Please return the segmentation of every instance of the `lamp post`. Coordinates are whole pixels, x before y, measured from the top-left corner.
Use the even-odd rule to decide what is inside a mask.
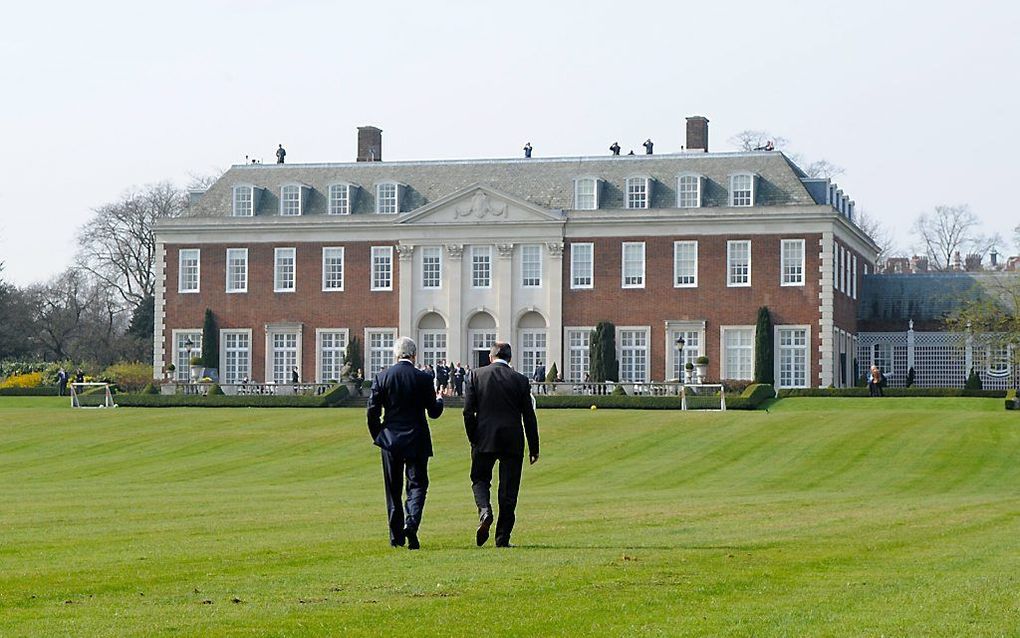
[[[677,360],[678,378],[682,384],[685,380],[685,371],[683,357],[683,350],[686,342],[681,333],[681,335],[675,340],[675,344],[677,351]]]
[[[190,337],[187,337],[183,345],[185,346],[186,351],[187,363],[188,365],[186,377],[190,384],[191,378],[191,352],[195,344]]]

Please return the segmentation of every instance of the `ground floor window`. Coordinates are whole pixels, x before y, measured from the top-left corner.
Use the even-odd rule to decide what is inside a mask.
[[[570,329],[566,330],[567,352],[567,362],[565,380],[572,382],[580,382],[587,379],[590,369],[590,341],[591,329],[585,328],[581,329]]]
[[[237,384],[250,379],[251,369],[251,335],[249,331],[224,331],[221,336],[222,352],[221,360],[224,368],[222,376],[224,383],[231,384]]]
[[[807,387],[808,367],[808,330],[804,328],[791,328],[777,327],[778,363],[778,387]]]
[[[299,334],[295,332],[275,332],[270,334],[271,360],[271,375],[267,375],[274,383],[283,384],[292,382],[292,374],[298,367]]]
[[[394,363],[393,347],[394,347],[396,331],[391,329],[373,330],[366,330],[366,353],[367,369],[365,373],[367,379],[371,379],[383,369]]]
[[[319,367],[318,372],[318,382],[323,383],[341,380],[348,339],[348,330],[321,330],[318,334]]]
[[[688,362],[694,365],[698,357],[703,354],[702,339],[702,331],[695,329],[682,329],[672,329],[668,332],[669,337],[667,345],[667,358],[670,363],[668,367],[670,371],[669,379],[685,380],[685,367]],[[676,356],[679,352],[676,343],[681,336],[684,340],[684,345],[681,356]]]
[[[545,363],[546,359],[547,335],[546,330],[522,330],[520,341],[521,345],[520,362],[518,368],[520,372],[529,378],[533,378],[535,370],[539,362]]]
[[[647,329],[620,329],[618,333],[619,337],[620,359],[620,381],[625,382],[644,382],[648,380],[648,352],[649,342]]]
[[[438,362],[447,360],[447,333],[442,330],[420,330],[419,349],[419,363],[427,365],[436,366]]]
[[[190,371],[191,367],[190,362],[191,357],[197,356],[201,355],[202,347],[202,331],[194,331],[174,332],[175,348],[175,367],[174,378],[178,381],[186,382],[190,380]]]
[[[723,352],[722,363],[722,375],[723,379],[744,380],[753,380],[754,367],[753,352],[754,328],[749,326],[747,327],[723,327],[722,332],[722,348]]]

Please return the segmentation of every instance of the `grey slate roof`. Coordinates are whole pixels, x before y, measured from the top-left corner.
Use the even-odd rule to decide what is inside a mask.
[[[340,163],[334,164],[234,165],[196,201],[189,211],[189,216],[224,217],[232,214],[232,190],[235,185],[250,184],[263,189],[255,216],[278,216],[280,187],[291,182],[311,187],[303,215],[325,215],[329,185],[344,182],[360,185],[352,213],[375,213],[375,184],[392,180],[405,185],[400,212],[408,212],[476,183],[516,196],[542,208],[567,210],[573,208],[574,180],[579,177],[595,177],[603,179],[599,209],[624,209],[625,181],[630,176],[648,176],[653,178],[651,208],[675,208],[677,178],[680,173],[690,172],[704,175],[703,207],[728,206],[729,176],[740,171],[758,174],[756,206],[816,204],[801,181],[803,173],[780,152],[743,152],[739,153],[692,153],[654,155],[478,160]]]
[[[902,329],[908,320],[913,320],[917,328],[933,329],[945,318],[960,308],[962,303],[989,295],[997,295],[996,288],[1002,286],[1004,282],[1020,279],[1020,273],[973,273],[948,272],[921,274],[890,274],[870,275],[863,277],[858,315],[862,330]]]

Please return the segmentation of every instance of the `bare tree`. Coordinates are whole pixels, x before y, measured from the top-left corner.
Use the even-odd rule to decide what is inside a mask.
[[[156,249],[153,228],[155,220],[180,216],[187,204],[187,194],[168,182],[160,182],[128,193],[120,200],[94,210],[93,217],[78,230],[79,250],[77,260],[79,267],[116,292],[125,303],[136,306],[154,293],[155,279],[153,269]]]
[[[1020,225],[1017,225],[1014,229],[1014,242],[1016,247],[1019,252],[1020,250]]]
[[[1020,363],[1020,278],[1008,273],[995,273],[980,284],[981,293],[962,302],[957,310],[945,322],[949,330],[972,336],[976,343],[983,345],[995,352],[994,357],[999,358],[1000,363],[1008,362],[1006,369],[1016,370]],[[1014,373],[1013,380],[1017,381],[1020,377]]]
[[[824,159],[820,159],[809,163],[803,170],[809,177],[833,179],[845,173],[845,169]]]
[[[858,210],[855,221],[858,227],[874,241],[879,249],[877,263],[882,263],[894,250],[894,239],[891,231],[882,221],[863,210]]]
[[[759,130],[745,130],[738,133],[729,139],[730,143],[735,145],[741,150],[745,151],[762,150],[770,140],[776,150],[782,150],[789,146],[789,140],[783,137],[775,135],[767,131]]]
[[[980,221],[970,210],[967,205],[938,205],[929,213],[922,213],[914,223],[912,229],[921,242],[916,251],[922,252],[927,256],[931,267],[936,270],[946,270],[951,269],[955,253],[984,255],[1002,239],[997,235],[984,235],[978,232]]]

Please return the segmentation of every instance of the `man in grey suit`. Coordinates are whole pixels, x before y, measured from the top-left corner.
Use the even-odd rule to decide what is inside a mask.
[[[490,365],[474,370],[467,379],[465,390],[464,422],[472,453],[471,479],[472,489],[479,514],[479,525],[476,531],[476,544],[481,547],[487,541],[493,518],[490,494],[493,467],[499,461],[499,483],[498,494],[499,518],[496,525],[495,542],[497,547],[510,547],[510,537],[515,521],[515,514],[522,473],[525,436],[528,444],[530,464],[534,464],[539,459],[539,433],[529,381],[526,377],[510,368],[511,348],[508,343],[498,342],[490,349]]]
[[[420,548],[418,532],[429,483],[427,469],[428,459],[433,453],[430,431],[425,416],[435,419],[440,417],[444,408],[442,398],[435,392],[431,375],[415,368],[416,344],[411,338],[401,337],[395,343],[394,352],[397,363],[378,374],[373,382],[367,410],[368,428],[375,444],[381,448],[391,546],[403,546],[406,538],[408,549],[415,550]],[[407,497],[402,511],[401,506],[405,475]]]

